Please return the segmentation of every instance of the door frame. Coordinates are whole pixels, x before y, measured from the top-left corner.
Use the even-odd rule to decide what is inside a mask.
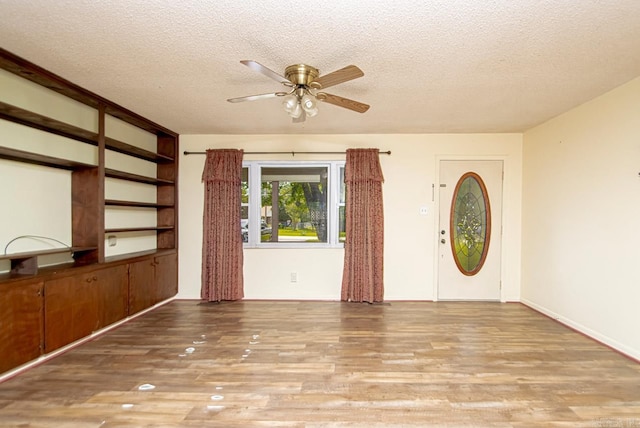
[[[500,257],[500,274],[501,278],[500,297],[500,302],[506,302],[507,294],[505,290],[505,275],[507,274],[506,265],[507,245],[504,244],[505,214],[508,210],[508,198],[505,198],[509,175],[509,156],[503,155],[435,155],[435,169],[433,202],[435,202],[433,232],[435,237],[433,244],[434,263],[433,276],[433,301],[438,301],[439,269],[439,255],[440,205],[440,165],[441,161],[502,161],[503,166],[502,189],[502,208],[500,214],[502,229],[500,232],[501,248]],[[496,212],[491,214],[495,216]]]

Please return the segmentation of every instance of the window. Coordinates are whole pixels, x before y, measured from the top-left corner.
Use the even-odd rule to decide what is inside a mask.
[[[344,162],[256,162],[244,162],[243,186],[242,223],[243,239],[247,247],[331,247],[340,246],[344,239]]]

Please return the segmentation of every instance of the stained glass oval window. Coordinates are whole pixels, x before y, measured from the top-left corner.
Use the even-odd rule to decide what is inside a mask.
[[[453,193],[450,221],[450,227],[451,247],[456,265],[464,275],[471,276],[479,272],[485,260],[489,246],[491,227],[491,216],[489,200],[485,185],[480,176],[473,172],[467,172],[459,180]]]

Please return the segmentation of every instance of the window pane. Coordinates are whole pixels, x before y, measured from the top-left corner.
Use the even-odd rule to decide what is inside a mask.
[[[248,184],[249,168],[244,167],[246,168],[242,168],[242,172],[241,191],[242,193],[241,198],[241,202],[243,205],[249,203],[249,186]]]
[[[346,194],[345,173],[345,168],[340,166],[339,171],[339,183],[340,193],[339,202],[340,204],[344,204],[346,200]]]
[[[340,243],[341,242],[344,243],[346,238],[346,222],[345,211],[345,207],[344,205],[339,207],[339,217],[338,221],[339,227],[339,235],[338,239]]]
[[[328,189],[327,185],[328,167],[309,167],[264,167],[261,171],[262,192],[261,221],[261,242],[327,242],[327,214]]]
[[[473,172],[468,172],[461,177],[455,189],[452,204],[453,214],[450,221],[451,241],[454,259],[459,270],[464,274],[469,276],[474,275],[482,268],[488,249],[490,234],[490,210],[486,188],[480,176]]]
[[[248,179],[249,173],[249,168],[242,168],[241,195],[241,230],[243,242],[248,242],[249,202],[249,183]]]

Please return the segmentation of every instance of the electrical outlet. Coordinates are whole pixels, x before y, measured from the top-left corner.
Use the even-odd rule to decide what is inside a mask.
[[[419,209],[419,214],[423,216],[429,215],[428,214],[428,207],[426,206],[421,206]]]
[[[296,283],[298,279],[297,272],[291,272],[290,277],[290,282],[295,283]]]

